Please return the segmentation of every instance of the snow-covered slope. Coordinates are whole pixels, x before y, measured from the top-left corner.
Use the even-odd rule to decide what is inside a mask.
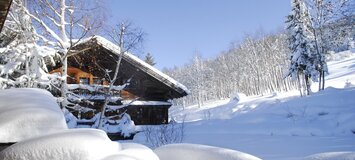
[[[196,106],[188,106],[184,108],[175,106],[170,109],[171,117],[180,122],[185,121],[186,131],[186,136],[184,142],[191,143],[197,143],[229,148],[249,153],[264,159],[301,159],[309,155],[325,152],[334,152],[355,151],[355,54],[348,51],[335,55],[339,57],[346,54],[347,58],[339,58],[328,63],[329,73],[326,77],[326,89],[317,93],[318,83],[312,85],[313,94],[306,97],[300,97],[298,91],[293,91],[285,93],[276,93],[269,95],[259,96],[241,97],[238,101],[233,98],[211,102],[206,104],[200,108]]]
[[[271,95],[246,97],[241,97],[238,101],[234,99],[229,99],[211,102],[200,108],[196,106],[180,107],[172,107],[170,111],[171,117],[178,121],[193,122],[192,124],[198,126],[198,130],[205,128],[208,130],[213,126],[214,130],[226,130],[238,133],[275,135],[303,135],[307,136],[324,135],[352,135],[355,130],[355,126],[353,120],[355,120],[355,88],[353,84],[355,84],[355,55],[339,61],[333,61],[329,63],[330,74],[326,78],[326,88],[324,91],[316,92],[309,96],[300,98],[298,90],[286,93],[275,93]],[[318,83],[313,84],[313,91],[317,91]]]

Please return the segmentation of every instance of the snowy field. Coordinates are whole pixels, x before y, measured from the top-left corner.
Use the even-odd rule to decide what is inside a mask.
[[[246,97],[239,93],[239,100],[221,100],[208,103],[200,108],[196,106],[188,106],[183,109],[180,107],[172,107],[170,111],[172,117],[178,121],[185,121],[185,143],[191,143],[202,144],[227,148],[244,152],[266,160],[285,160],[302,159],[307,156],[320,153],[329,152],[337,152],[335,153],[329,153],[308,157],[308,159],[323,159],[335,157],[339,160],[341,154],[344,158],[355,159],[355,86],[355,56],[349,52],[340,54],[345,55],[349,55],[345,58],[336,58],[328,64],[330,73],[326,78],[326,90],[314,93],[310,96],[306,97],[300,97],[298,91],[283,93],[275,93],[270,95]],[[138,134],[133,141],[144,143],[144,135]],[[313,91],[317,91],[318,84],[314,83],[312,87]]]
[[[151,149],[141,144],[146,144],[144,134],[140,133],[132,141],[112,142],[103,131],[92,129],[67,129],[62,112],[49,92],[37,89],[13,89],[0,91],[0,143],[18,142],[0,152],[0,159],[9,160],[65,159],[106,160],[206,160],[331,160],[355,160],[355,54],[344,53],[351,56],[333,61],[329,63],[330,74],[326,78],[326,89],[306,97],[299,97],[298,91],[259,96],[252,96],[248,97],[242,94],[238,94],[230,99],[209,102],[200,108],[196,106],[180,107],[172,107],[170,113],[172,118],[179,122],[185,121],[185,136],[182,144],[165,145],[155,149]],[[317,90],[317,84],[313,84],[313,90]]]

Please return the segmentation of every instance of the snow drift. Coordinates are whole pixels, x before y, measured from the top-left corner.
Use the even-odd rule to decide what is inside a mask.
[[[74,159],[81,160],[98,160],[117,153],[121,150],[121,146],[118,142],[113,142],[107,137],[106,133],[100,130],[92,129],[71,129],[47,135],[22,141],[15,144],[7,148],[0,153],[0,159],[3,160],[50,160],[48,159],[55,160]]]
[[[48,92],[44,90],[38,89],[9,89],[5,90],[0,90],[0,143],[16,142],[33,137],[56,132],[67,129],[67,126],[62,112],[56,102],[54,97]]]
[[[261,159],[245,153],[233,150],[215,147],[203,145],[191,144],[172,144],[170,145],[166,145],[158,148],[153,151],[159,156],[160,160],[214,160],[261,160]]]
[[[114,155],[109,156],[102,160],[132,160],[159,160],[159,158],[152,150],[145,146],[140,144],[134,143],[121,143],[122,149],[123,150]]]
[[[149,148],[139,144],[114,142],[110,140],[104,131],[95,129],[69,129],[67,130],[30,139],[19,142],[7,148],[0,153],[0,159],[3,160],[63,160],[69,159],[80,160],[159,160],[158,156]]]
[[[355,158],[355,152],[329,152],[325,153],[321,153],[309,156],[304,159],[305,160],[354,160]]]

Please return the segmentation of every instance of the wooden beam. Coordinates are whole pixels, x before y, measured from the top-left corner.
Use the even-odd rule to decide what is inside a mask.
[[[0,32],[1,32],[5,22],[8,12],[9,12],[12,1],[13,0],[0,0]]]

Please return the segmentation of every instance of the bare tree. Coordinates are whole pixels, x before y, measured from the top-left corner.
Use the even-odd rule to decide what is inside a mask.
[[[54,48],[58,51],[60,58],[59,58],[62,68],[62,76],[60,77],[61,85],[60,91],[63,99],[62,103],[62,107],[66,106],[67,102],[67,59],[71,56],[80,53],[85,49],[79,51],[72,48],[84,38],[91,35],[98,30],[101,25],[103,20],[101,17],[100,7],[93,3],[88,3],[87,1],[65,0],[35,0],[33,1],[28,1],[28,5],[29,11],[26,13],[31,17],[38,32],[37,36],[40,37],[40,42],[41,44],[50,46]]]
[[[174,143],[182,143],[185,136],[185,124],[183,120],[181,123],[179,123],[173,120],[172,120],[167,124],[165,124],[157,126],[146,126],[143,128],[143,132],[145,136],[146,140],[146,142],[150,147],[155,148],[156,148],[163,145]]]
[[[118,53],[119,53],[118,58],[116,61],[116,64],[113,76],[111,76],[110,71],[105,70],[107,76],[106,76],[109,80],[109,87],[107,93],[105,94],[105,98],[104,103],[101,108],[101,115],[100,113],[98,128],[102,128],[105,123],[106,118],[105,114],[108,104],[110,101],[113,94],[112,90],[114,89],[116,81],[117,81],[122,59],[123,59],[125,53],[129,51],[133,48],[136,47],[142,42],[143,38],[143,32],[140,30],[135,29],[137,28],[132,28],[132,24],[130,23],[120,23],[122,24],[115,26],[120,29],[118,30],[114,28],[112,30],[112,34],[109,34],[112,39],[118,44],[119,48]],[[123,85],[122,89],[130,82],[128,81],[127,83]],[[122,108],[126,107],[130,104],[127,104],[122,106]],[[126,114],[125,111],[122,115]]]
[[[214,59],[205,60],[201,59],[198,61],[200,65],[196,65],[196,60],[182,67],[176,67],[172,69],[166,69],[165,72],[185,85],[191,90],[191,94],[183,98],[174,101],[174,105],[189,105],[198,104],[199,95],[201,100],[201,101],[225,99],[238,92],[244,93],[247,95],[255,95],[286,91],[296,89],[297,85],[289,78],[284,79],[285,75],[284,70],[289,63],[287,60],[287,54],[289,50],[287,46],[287,35],[280,31],[278,34],[262,34],[258,33],[259,37],[248,35],[243,42],[237,44],[233,44],[229,50],[221,53]],[[200,74],[198,83],[196,80],[198,75]]]

